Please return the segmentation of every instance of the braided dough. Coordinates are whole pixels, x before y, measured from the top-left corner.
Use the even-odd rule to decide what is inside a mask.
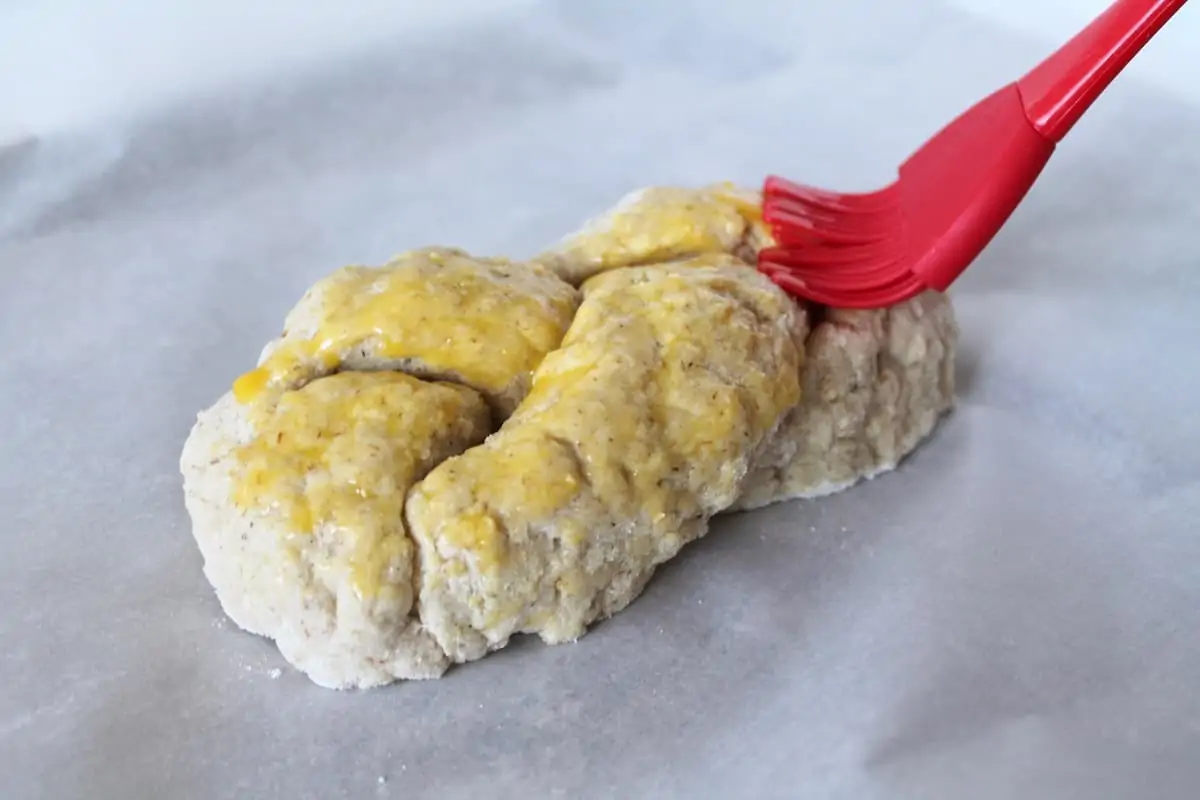
[[[928,435],[953,402],[953,361],[957,329],[948,299],[932,293],[883,311],[844,311],[797,304],[749,265],[771,236],[758,219],[756,194],[725,185],[700,189],[654,188],[634,193],[547,252],[528,262],[478,258],[448,247],[406,252],[380,268],[346,267],[315,285],[287,317],[284,334],[265,348],[258,366],[198,418],[181,454],[186,504],[208,576],[226,613],[242,628],[274,639],[285,658],[323,687],[364,688],[402,679],[437,677],[451,664],[475,660],[524,631],[553,644],[576,639],[596,620],[617,613],[636,598],[659,565],[707,531],[710,518],[723,512],[828,493],[892,468]]]

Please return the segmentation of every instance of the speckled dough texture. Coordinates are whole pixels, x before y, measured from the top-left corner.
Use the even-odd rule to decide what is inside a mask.
[[[948,297],[930,292],[894,307],[877,310],[833,309],[801,305],[796,336],[802,343],[802,399],[783,422],[768,451],[763,454],[732,510],[753,509],[784,500],[824,496],[895,468],[932,430],[954,403],[954,361],[959,329]],[[722,183],[700,188],[651,187],[634,191],[539,257],[567,280],[579,281],[603,271],[715,251],[725,252],[752,263],[759,250],[774,243],[772,236],[757,214],[759,193]]]
[[[282,388],[298,388],[312,379],[341,370],[399,370],[422,378],[454,380],[479,390],[502,417],[511,414],[527,390],[530,371],[563,336],[578,303],[578,292],[540,264],[512,262],[506,259],[473,257],[456,248],[432,247],[403,252],[381,267],[342,267],[310,288],[286,317],[282,335],[265,346],[258,362],[266,382]]]
[[[733,504],[756,460],[799,395],[795,306],[763,276],[727,256],[609,272],[587,282],[584,301],[564,344],[545,360],[533,378],[533,391],[513,417],[486,443],[440,465],[411,493],[406,515],[422,556],[421,618],[453,660],[469,661],[505,644],[514,632],[538,633],[548,643],[581,637],[590,621],[618,612],[636,597],[656,567],[706,531],[709,517]]]
[[[802,400],[783,422],[768,451],[762,456],[733,509],[753,509],[784,500],[816,497],[836,492],[892,469],[932,432],[941,416],[954,404],[954,357],[958,331],[951,306],[943,296],[929,292],[901,305],[879,311],[828,309],[806,337]]]
[[[238,451],[259,436],[243,406],[228,392],[209,409],[201,413],[184,447],[181,462],[185,484],[185,503],[193,524],[193,533],[204,560],[204,571],[228,616],[243,629],[273,639],[284,657],[319,685],[331,688],[372,687],[398,680],[441,676],[449,660],[411,612],[415,601],[412,551],[399,550],[384,579],[395,591],[367,597],[355,586],[349,568],[357,535],[353,520],[330,520],[298,535],[282,516],[267,509],[243,509],[233,502],[233,484],[239,472]],[[463,387],[425,384],[418,392],[447,394],[460,412],[433,439],[386,441],[384,447],[405,447],[417,453],[418,476],[443,460],[483,440],[489,430],[489,414],[481,396]],[[361,439],[373,433],[359,424],[353,434]],[[311,382],[305,389],[341,379],[336,376]]]
[[[441,675],[448,665],[478,659],[524,631],[551,643],[570,641],[636,599],[658,566],[705,532],[713,515],[834,492],[898,466],[952,406],[956,325],[949,299],[932,292],[886,310],[849,311],[798,304],[750,266],[772,237],[757,215],[758,195],[726,184],[694,189],[662,187],[640,190],[530,262],[477,258],[449,247],[411,251],[376,271],[359,267],[340,270],[311,289],[287,318],[284,336],[266,347],[259,365],[199,418],[181,454],[186,502],[207,575],[228,615],[242,628],[274,639],[285,658],[323,687],[352,688]],[[299,430],[269,423],[274,403],[327,381],[343,381],[356,370],[401,376],[412,403],[433,402],[448,419],[443,430],[420,415],[342,424],[346,401],[310,401]],[[244,454],[251,445],[270,455],[279,436],[280,463],[251,480]],[[329,484],[345,483],[331,506]]]

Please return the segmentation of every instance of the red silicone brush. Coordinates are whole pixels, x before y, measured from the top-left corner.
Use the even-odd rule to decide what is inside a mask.
[[[1119,0],[1073,39],[1021,79],[995,92],[949,124],[900,166],[898,180],[885,188],[868,194],[846,194],[811,188],[772,176],[764,183],[763,218],[771,227],[778,244],[761,252],[758,267],[785,290],[799,297],[836,307],[871,308],[896,304],[929,289],[944,291],[969,265],[1004,224],[1039,175],[1056,146],[1100,94],[1187,0]]]

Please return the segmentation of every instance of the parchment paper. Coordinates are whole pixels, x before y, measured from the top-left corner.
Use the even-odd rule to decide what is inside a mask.
[[[1192,83],[1155,77],[1200,73],[1200,9],[1184,9],[1141,69],[1119,82],[1067,141],[1022,209],[954,291],[963,329],[960,409],[900,471],[838,496],[726,519],[660,573],[639,602],[574,645],[550,648],[530,640],[434,681],[362,693],[327,692],[289,668],[270,643],[235,630],[204,580],[182,504],[177,454],[194,416],[247,367],[307,285],[343,262],[377,263],[399,249],[444,242],[487,254],[530,255],[637,185],[786,175],[850,190],[878,185],[916,144],[971,101],[1022,72],[1096,9],[1059,8],[1053,29],[1038,29],[1038,3],[968,2],[564,0],[499,8],[418,27],[372,26],[369,16],[321,57],[203,83],[132,111],[117,85],[94,79],[95,116],[15,115],[19,135],[0,160],[0,798],[667,798],[1190,798],[1200,796],[1200,412],[1200,100]],[[243,45],[306,11],[260,6],[229,39]],[[50,57],[23,83],[64,89]],[[192,69],[222,63],[218,35]],[[38,40],[23,42],[34,67]]]

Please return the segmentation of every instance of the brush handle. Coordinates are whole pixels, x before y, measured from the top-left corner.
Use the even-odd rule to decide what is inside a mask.
[[[1112,81],[1187,0],[1118,0],[1086,28],[1017,82],[1027,118],[1036,131],[1051,142],[1058,143]]]

